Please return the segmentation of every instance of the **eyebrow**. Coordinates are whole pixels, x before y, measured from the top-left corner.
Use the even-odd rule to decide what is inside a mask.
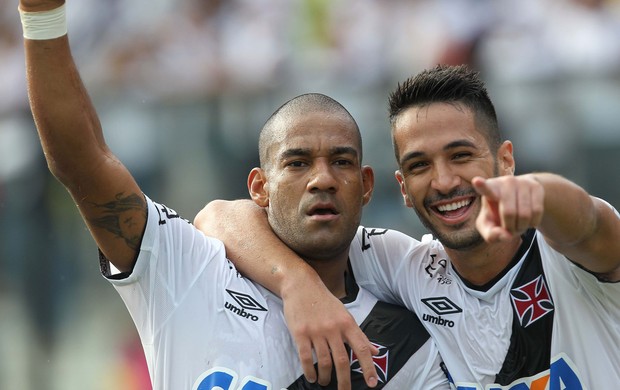
[[[477,148],[476,144],[466,139],[459,139],[461,140],[456,140],[449,143],[442,148],[443,151],[448,151],[460,147],[464,147]],[[427,153],[420,151],[414,151],[404,155],[400,162],[402,162],[413,159],[425,156]]]
[[[291,148],[291,149],[284,150],[280,156],[281,159],[286,159],[291,157],[300,156],[308,156],[312,154],[311,150],[307,148]],[[339,146],[330,149],[330,155],[338,155],[349,154],[353,155],[357,157],[358,156],[358,152],[355,148],[347,146]]]

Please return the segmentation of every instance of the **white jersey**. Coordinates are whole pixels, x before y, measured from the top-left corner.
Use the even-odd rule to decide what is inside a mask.
[[[171,209],[148,200],[148,218],[137,261],[131,274],[112,275],[105,258],[101,263],[103,273],[119,292],[137,327],[144,349],[154,389],[231,390],[248,390],[311,389],[319,387],[305,382],[296,347],[285,324],[281,300],[262,287],[241,276],[226,257],[223,244],[219,241],[206,237]],[[346,306],[358,323],[369,332],[379,335],[375,342],[384,352],[374,360],[380,371],[383,389],[449,389],[447,378],[441,368],[436,346],[420,323],[420,338],[405,343],[401,334],[392,336],[399,341],[391,345],[389,340],[381,337],[385,330],[377,321],[386,321],[372,317],[374,312],[398,313],[395,322],[407,318],[406,313],[419,322],[412,312],[381,302],[367,291],[354,286],[356,293]],[[362,379],[356,359],[351,355],[352,381]],[[411,321],[402,323],[409,328],[413,325]]]
[[[568,260],[549,246],[541,234],[533,230],[524,235],[524,242],[510,266],[494,280],[482,288],[466,284],[454,270],[441,244],[429,235],[423,237],[421,242],[400,233],[383,229],[360,228],[350,252],[352,267],[359,285],[368,289],[380,299],[404,305],[417,314],[437,344],[455,388],[461,390],[483,389],[487,390],[584,389],[596,390],[617,389],[620,385],[620,283],[606,283]]]

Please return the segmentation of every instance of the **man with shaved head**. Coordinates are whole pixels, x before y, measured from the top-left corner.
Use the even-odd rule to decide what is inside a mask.
[[[154,389],[230,390],[243,389],[316,389],[330,381],[330,388],[447,389],[448,385],[436,347],[416,316],[400,307],[380,302],[373,295],[358,287],[348,261],[349,248],[359,224],[363,206],[370,201],[374,182],[372,169],[362,165],[362,144],[358,126],[347,110],[335,100],[320,94],[308,94],[292,99],[277,110],[266,123],[260,137],[261,168],[251,170],[247,186],[254,203],[268,210],[268,219],[278,237],[303,258],[334,296],[343,300],[351,320],[365,331],[357,333],[360,339],[342,338],[352,345],[373,342],[374,348],[335,351],[337,380],[325,375],[305,381],[304,372],[316,370],[311,359],[301,362],[297,351],[311,346],[297,346],[285,324],[282,300],[266,289],[239,274],[226,255],[237,249],[205,235],[171,209],[146,197],[128,170],[106,146],[100,123],[74,63],[67,36],[65,6],[63,0],[20,0],[19,8],[24,30],[28,90],[33,114],[49,168],[70,193],[98,246],[102,275],[118,290],[134,321],[142,341]]]

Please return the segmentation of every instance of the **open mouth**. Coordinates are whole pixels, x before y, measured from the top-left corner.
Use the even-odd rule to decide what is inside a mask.
[[[459,217],[466,213],[469,209],[469,207],[473,202],[474,198],[468,198],[435,206],[432,207],[433,210],[440,215],[445,218],[449,218],[450,219]]]
[[[307,211],[307,215],[311,217],[323,218],[327,218],[332,217],[339,215],[337,208],[333,204],[329,203],[322,203],[320,204],[316,204]]]
[[[337,215],[337,213],[335,210],[327,208],[318,208],[313,210],[308,214],[311,215]]]

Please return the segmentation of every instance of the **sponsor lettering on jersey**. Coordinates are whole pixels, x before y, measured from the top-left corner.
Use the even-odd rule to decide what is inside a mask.
[[[553,311],[554,305],[545,282],[543,275],[539,275],[537,278],[521,286],[511,290],[511,299],[516,313],[522,326],[526,327]]]
[[[267,309],[265,308],[251,296],[247,294],[238,292],[232,290],[226,289],[229,295],[233,298],[237,305],[229,302],[225,302],[225,308],[235,314],[243,318],[247,318],[255,322],[259,320],[259,316],[251,312],[254,311],[267,311]]]
[[[422,317],[423,321],[431,323],[437,325],[453,328],[455,324],[454,321],[445,319],[439,316],[433,316],[425,313]]]
[[[432,310],[437,316],[424,313],[422,316],[422,320],[436,325],[449,327],[451,328],[455,326],[454,321],[440,317],[443,315],[447,315],[461,313],[462,309],[448,298],[446,297],[429,297],[429,298],[420,299],[424,304]]]
[[[559,354],[553,359],[549,369],[530,377],[520,379],[508,385],[504,386],[496,384],[491,384],[483,387],[476,384],[459,382],[453,385],[456,390],[582,390],[586,389],[585,384],[585,380],[580,377],[575,366],[567,355],[563,354]]]
[[[372,357],[374,365],[377,368],[378,380],[384,383],[388,381],[388,367],[389,349],[386,347],[376,343],[370,342],[379,350],[378,354]],[[362,370],[357,357],[355,353],[351,349],[350,354],[350,364],[352,371],[362,374]]]
[[[245,376],[238,386],[237,384],[239,381],[239,375],[233,370],[223,367],[216,367],[206,371],[197,379],[192,387],[192,390],[268,390],[272,389],[271,383],[259,378],[251,376]]]

